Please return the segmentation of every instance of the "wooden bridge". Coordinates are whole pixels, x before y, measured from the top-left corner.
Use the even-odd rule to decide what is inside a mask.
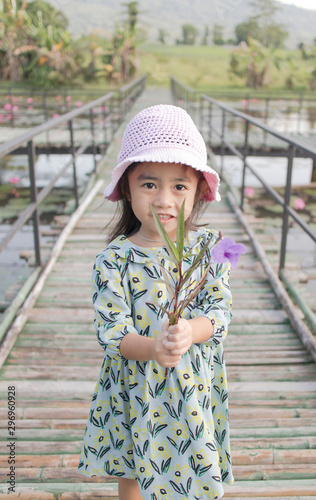
[[[102,189],[109,181],[126,123],[139,109],[159,103],[173,103],[168,90],[146,90],[136,102],[117,132],[103,160],[99,178],[77,210],[68,220],[55,247],[51,258],[1,346],[0,397],[1,426],[0,469],[1,474],[0,499],[9,498],[10,451],[16,460],[14,498],[26,500],[84,500],[117,498],[117,485],[113,478],[85,478],[77,473],[78,459],[93,392],[103,357],[103,351],[97,342],[93,326],[93,309],[90,296],[90,274],[95,255],[104,248],[104,227],[113,209],[112,203],[102,201]],[[224,183],[221,203],[211,205],[203,218],[205,222],[246,245],[247,253],[241,257],[239,266],[231,275],[234,316],[225,345],[229,390],[232,454],[235,484],[226,488],[225,499],[248,499],[316,500],[316,361],[303,345],[280,302],[280,296],[271,285],[271,277],[258,257],[260,244],[253,245],[251,227],[257,222],[241,215]],[[14,436],[8,432],[8,393],[15,397],[15,423]]]

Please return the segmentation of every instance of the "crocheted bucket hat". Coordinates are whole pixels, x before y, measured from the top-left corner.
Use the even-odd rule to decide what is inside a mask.
[[[127,126],[123,137],[121,149],[118,158],[118,163],[112,173],[112,182],[104,191],[104,197],[112,201],[118,201],[121,197],[118,188],[118,182],[128,166],[135,162],[148,162],[179,163],[190,166],[196,170],[202,172],[208,184],[209,188],[204,197],[205,202],[217,201],[221,199],[218,191],[219,179],[217,172],[207,165],[207,155],[205,143],[189,114],[182,108],[171,105],[157,105],[145,109],[136,114]]]

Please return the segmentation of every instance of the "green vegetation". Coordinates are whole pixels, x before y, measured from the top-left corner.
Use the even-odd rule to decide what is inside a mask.
[[[269,47],[278,48],[283,47],[288,34],[284,26],[275,22],[274,18],[276,13],[279,8],[276,4],[274,0],[251,0],[250,3],[253,13],[246,21],[239,24],[235,27],[236,40],[237,44],[244,41],[244,42],[248,43],[249,38],[257,39],[265,47]]]
[[[136,49],[139,42],[140,31],[137,25],[139,11],[137,1],[130,2],[125,4],[127,18],[120,24],[116,24],[113,34],[107,37],[101,30],[75,40],[67,30],[68,21],[62,12],[43,0],[34,0],[30,2],[19,0],[3,0],[0,4],[0,76],[3,81],[17,82],[22,81],[38,87],[51,87],[63,85],[74,86],[100,79],[120,84],[132,78],[137,73],[137,56]]]
[[[149,75],[148,83],[152,85],[169,86],[169,75],[172,74],[184,83],[197,90],[220,91],[226,92],[245,91],[246,77],[243,73],[239,76],[231,71],[230,63],[232,54],[240,49],[233,47],[229,48],[222,46],[173,46],[153,44],[140,45],[141,58],[140,71]],[[303,91],[308,91],[312,79],[311,66],[311,60],[302,59],[300,51],[289,51],[282,49],[278,49],[273,52],[273,57],[277,57],[279,69],[272,62],[270,68],[268,90],[273,92],[286,90]],[[291,77],[292,87],[288,86],[287,81]]]
[[[45,88],[53,87],[108,88],[127,82],[140,73],[149,73],[149,84],[168,86],[170,73],[194,89],[229,91],[250,88],[256,89],[306,91],[316,89],[316,46],[299,43],[299,50],[287,51],[281,48],[286,33],[282,26],[273,20],[276,9],[274,0],[249,0],[253,12],[247,21],[236,26],[236,37],[245,40],[238,46],[234,46],[235,40],[230,41],[231,45],[225,46],[223,26],[214,23],[211,32],[207,25],[197,28],[192,24],[182,24],[182,37],[173,45],[167,45],[168,32],[158,28],[159,43],[145,43],[144,33],[139,26],[140,11],[137,0],[123,4],[123,19],[113,27],[112,33],[108,34],[99,29],[78,38],[73,38],[68,31],[68,20],[62,12],[43,0],[24,2],[20,0],[3,0],[0,4],[0,80],[2,86],[21,83],[24,88],[29,86]]]

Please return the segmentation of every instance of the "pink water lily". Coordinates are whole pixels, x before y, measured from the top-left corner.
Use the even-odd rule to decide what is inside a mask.
[[[9,183],[14,184],[14,185],[19,183],[21,179],[19,178],[21,177],[15,176],[17,177],[13,177],[9,178]]]
[[[33,98],[29,97],[27,99],[27,103],[32,103],[33,102]]]
[[[294,204],[294,209],[297,210],[303,210],[305,208],[306,204],[304,200],[300,198],[295,198],[294,201],[293,206]]]
[[[237,268],[238,259],[240,254],[243,254],[247,251],[244,245],[240,243],[236,243],[232,238],[223,238],[215,246],[212,251],[212,260],[216,263],[223,263],[229,261],[233,269]]]
[[[20,195],[16,189],[14,187],[11,191],[11,193],[16,197],[14,198],[19,198],[20,196]]]
[[[247,187],[245,188],[244,189],[244,195],[247,197],[251,198],[253,197],[255,193],[255,189],[251,187]]]

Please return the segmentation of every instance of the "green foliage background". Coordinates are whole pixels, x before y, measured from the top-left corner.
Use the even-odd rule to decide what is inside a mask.
[[[245,91],[245,79],[232,74],[230,70],[230,61],[232,52],[236,49],[219,46],[171,46],[148,43],[140,46],[141,56],[140,72],[149,74],[148,84],[153,85],[169,86],[169,75],[172,74],[184,83],[197,90],[230,91]],[[280,48],[276,53],[280,59],[280,71],[272,65],[271,70],[271,82],[268,90],[283,92],[286,88],[285,82],[287,77],[292,71],[289,59],[295,62],[295,91],[307,91],[313,65],[311,60],[303,60],[299,50],[288,51]]]

